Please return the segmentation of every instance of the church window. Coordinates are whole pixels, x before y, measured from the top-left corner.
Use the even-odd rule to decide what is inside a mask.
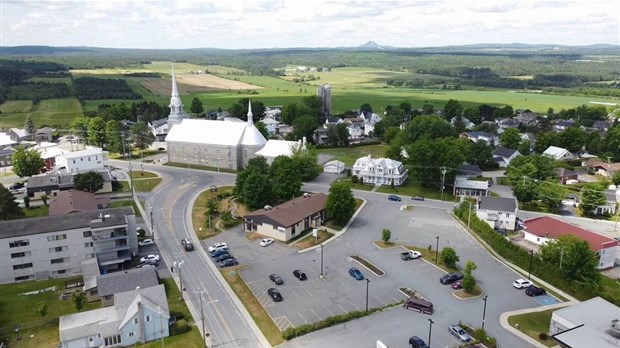
[[[245,150],[244,148],[243,153],[244,158],[247,158],[248,157],[247,152],[246,148]]]

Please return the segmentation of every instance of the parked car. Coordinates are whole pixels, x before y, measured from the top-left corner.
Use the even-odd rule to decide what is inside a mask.
[[[182,239],[181,242],[182,245],[186,251],[193,251],[194,249],[194,247],[192,243],[189,239]]]
[[[225,260],[233,258],[233,256],[228,253],[226,253],[221,255],[216,258],[215,257],[215,262],[219,263],[225,261]]]
[[[458,325],[453,325],[449,327],[449,332],[457,338],[462,342],[467,342],[471,340],[471,336],[462,328]]]
[[[293,273],[294,276],[301,281],[303,281],[307,279],[307,277],[305,273],[299,270],[294,270]]]
[[[412,348],[428,348],[427,344],[420,338],[417,336],[413,336],[409,339],[409,343]]]
[[[268,294],[272,299],[275,302],[279,302],[283,300],[283,298],[279,291],[275,288],[269,288],[267,292],[268,292]]]
[[[451,284],[451,287],[456,290],[460,289],[464,286],[462,286],[462,281],[458,280],[460,281],[457,281]]]
[[[424,300],[413,297],[408,298],[403,304],[404,309],[409,309],[419,311],[420,313],[431,314],[434,312],[434,308],[432,303]]]
[[[151,239],[144,239],[138,243],[140,247],[143,247],[153,245],[155,244],[153,240]]]
[[[274,240],[275,239],[269,238],[264,238],[266,239],[262,239],[260,243],[260,246],[265,247],[270,245],[273,244]]]
[[[208,247],[208,251],[211,252],[218,250],[225,249],[227,249],[228,248],[226,243],[224,242],[222,243],[216,243],[213,245]]]
[[[542,288],[532,285],[526,289],[525,293],[529,296],[533,297],[535,296],[546,295],[546,290]]]
[[[531,281],[524,279],[518,279],[514,281],[513,286],[514,287],[518,289],[522,289],[527,288],[533,285],[531,282]]]
[[[215,250],[215,251],[211,253],[211,257],[214,258],[216,258],[222,255],[227,254],[228,254],[228,250],[226,249],[218,249],[220,250]]]
[[[351,267],[348,272],[354,279],[359,280],[363,280],[365,279],[364,276],[360,270],[354,267]]]
[[[400,254],[401,255],[401,259],[406,261],[416,259],[421,257],[422,256],[420,252],[416,251],[408,251]]]
[[[269,277],[269,279],[275,283],[276,285],[280,285],[284,284],[284,282],[282,278],[279,275],[275,274],[271,274]]]
[[[142,263],[147,262],[151,261],[150,262],[154,261],[156,262],[160,261],[160,256],[157,254],[150,254],[146,256],[141,258],[140,261]]]
[[[440,283],[445,285],[454,283],[455,282],[459,280],[462,280],[464,276],[460,273],[448,273],[440,278]]]
[[[219,267],[222,268],[224,268],[237,265],[238,263],[236,259],[234,258],[229,258],[219,263]]]
[[[26,185],[22,182],[18,182],[13,184],[8,188],[13,191],[23,188]]]
[[[401,200],[402,199],[398,196],[394,195],[389,195],[388,198],[388,200],[392,201],[396,201],[400,202]]]
[[[412,199],[416,201],[424,201],[424,197],[420,196],[413,196]]]

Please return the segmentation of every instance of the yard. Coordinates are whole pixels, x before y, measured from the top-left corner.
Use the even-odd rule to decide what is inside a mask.
[[[232,193],[235,187],[231,186],[225,186],[223,187],[218,187],[217,191],[213,192],[206,190],[199,195],[195,201],[192,213],[192,224],[196,232],[199,239],[204,239],[218,234],[220,232],[215,227],[220,220],[219,215],[211,222],[205,214],[207,211],[207,204],[210,199],[218,199],[219,195],[231,195],[227,197],[221,197],[218,202],[218,210],[220,213],[232,209],[234,204],[237,208],[234,213],[237,218],[248,213],[247,207],[242,203],[236,201],[232,203]],[[210,222],[210,227],[208,226]]]
[[[152,191],[155,187],[161,183],[162,179],[158,177],[156,178],[134,179],[133,182],[135,191],[140,192],[148,192]],[[123,191],[130,192],[130,181],[119,181],[123,187]]]
[[[405,184],[401,186],[394,187],[393,189],[389,186],[382,186],[377,189],[377,192],[387,193],[405,196],[406,197],[400,197],[406,200],[411,198],[409,196],[421,196],[425,198],[434,199],[441,199],[441,192],[438,186],[424,186],[420,183],[413,180],[410,177]],[[454,199],[452,192],[448,186],[444,192],[443,199],[449,201]]]
[[[508,319],[508,323],[513,327],[518,324],[518,330],[537,340],[539,342],[549,347],[557,345],[557,342],[551,339],[543,340],[539,338],[539,333],[548,333],[550,323],[552,314],[555,309],[551,309],[545,311],[528,313],[519,315],[510,316]]]
[[[343,162],[348,166],[351,167],[355,162],[358,158],[370,155],[374,158],[384,157],[385,153],[389,146],[384,144],[380,144],[378,145],[371,145],[352,147],[343,148],[339,148],[317,149],[318,154],[330,155],[334,157],[330,160],[339,160]]]
[[[39,217],[48,216],[49,214],[49,206],[45,205],[40,206],[28,208],[23,208],[24,214],[25,212],[25,217],[30,218],[35,217]]]
[[[139,210],[137,205],[134,200],[124,200],[120,201],[114,201],[109,204],[113,208],[127,206],[132,206],[134,210],[136,218],[137,217],[142,217],[140,210]]]

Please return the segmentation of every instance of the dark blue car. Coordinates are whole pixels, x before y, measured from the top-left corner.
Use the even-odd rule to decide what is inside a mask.
[[[399,196],[393,195],[389,195],[388,198],[388,200],[393,201],[399,201],[400,203],[401,199]]]
[[[349,273],[354,279],[359,280],[364,280],[364,276],[357,268],[353,267],[352,266],[349,270]]]

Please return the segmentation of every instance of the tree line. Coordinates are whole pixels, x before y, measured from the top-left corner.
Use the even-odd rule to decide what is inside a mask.
[[[82,77],[74,79],[73,86],[74,86],[75,96],[80,100],[114,99],[142,99],[143,96],[133,91],[124,79],[103,79],[91,77]]]

